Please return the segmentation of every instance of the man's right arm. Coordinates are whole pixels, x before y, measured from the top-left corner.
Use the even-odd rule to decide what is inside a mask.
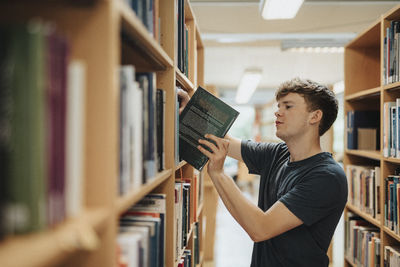
[[[241,140],[237,138],[227,135],[224,137],[229,140],[228,154],[227,155],[239,161],[243,161],[241,153]]]

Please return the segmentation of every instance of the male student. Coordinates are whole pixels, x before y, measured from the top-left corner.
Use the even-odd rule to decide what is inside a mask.
[[[326,254],[333,234],[347,200],[347,182],[343,170],[333,159],[330,153],[321,151],[320,138],[331,126],[337,117],[338,105],[334,94],[326,87],[309,80],[296,78],[282,84],[276,92],[276,99],[278,103],[278,109],[276,113],[276,135],[285,142],[279,143],[257,143],[249,140],[242,141],[232,137],[218,138],[212,135],[206,135],[205,138],[213,140],[215,145],[205,139],[199,140],[200,144],[210,148],[212,153],[200,146],[197,148],[209,158],[208,172],[220,196],[230,213],[249,235],[254,242],[251,264],[252,267],[277,266],[305,266],[309,267],[328,266],[329,259]],[[224,174],[223,165],[227,155],[244,162],[251,173],[260,175],[258,207],[244,196],[231,178]],[[179,92],[185,103],[189,100],[185,93]]]

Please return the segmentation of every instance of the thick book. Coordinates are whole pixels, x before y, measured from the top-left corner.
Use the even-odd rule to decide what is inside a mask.
[[[197,89],[181,114],[179,120],[179,151],[180,157],[198,170],[202,170],[209,159],[197,149],[199,139],[205,139],[205,134],[212,134],[220,138],[224,137],[240,113],[227,104],[201,87],[198,87]]]
[[[348,111],[347,116],[347,149],[358,149],[358,137],[357,133],[359,128],[372,128],[377,129],[377,138],[376,142],[377,146],[375,149],[379,149],[380,145],[379,135],[380,115],[379,111],[371,110],[354,110],[356,111]]]

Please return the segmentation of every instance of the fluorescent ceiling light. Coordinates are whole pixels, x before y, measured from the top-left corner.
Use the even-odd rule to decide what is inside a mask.
[[[295,17],[304,0],[261,0],[261,13],[263,18],[267,20],[282,19],[291,19]]]
[[[290,48],[286,50],[290,52],[307,53],[344,53],[344,47],[298,47],[294,48]]]
[[[260,69],[252,69],[250,70],[246,70],[244,74],[241,79],[237,92],[235,100],[237,104],[244,104],[248,102],[256,89],[261,79],[262,73]]]

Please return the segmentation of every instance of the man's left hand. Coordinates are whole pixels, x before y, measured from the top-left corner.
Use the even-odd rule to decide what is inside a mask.
[[[198,148],[201,152],[209,158],[208,171],[210,175],[218,173],[223,173],[223,168],[224,162],[228,152],[229,144],[229,140],[217,137],[211,134],[206,134],[205,137],[215,142],[215,144],[209,141],[203,139],[199,139],[199,143],[208,147],[212,152],[211,152],[199,145]]]

